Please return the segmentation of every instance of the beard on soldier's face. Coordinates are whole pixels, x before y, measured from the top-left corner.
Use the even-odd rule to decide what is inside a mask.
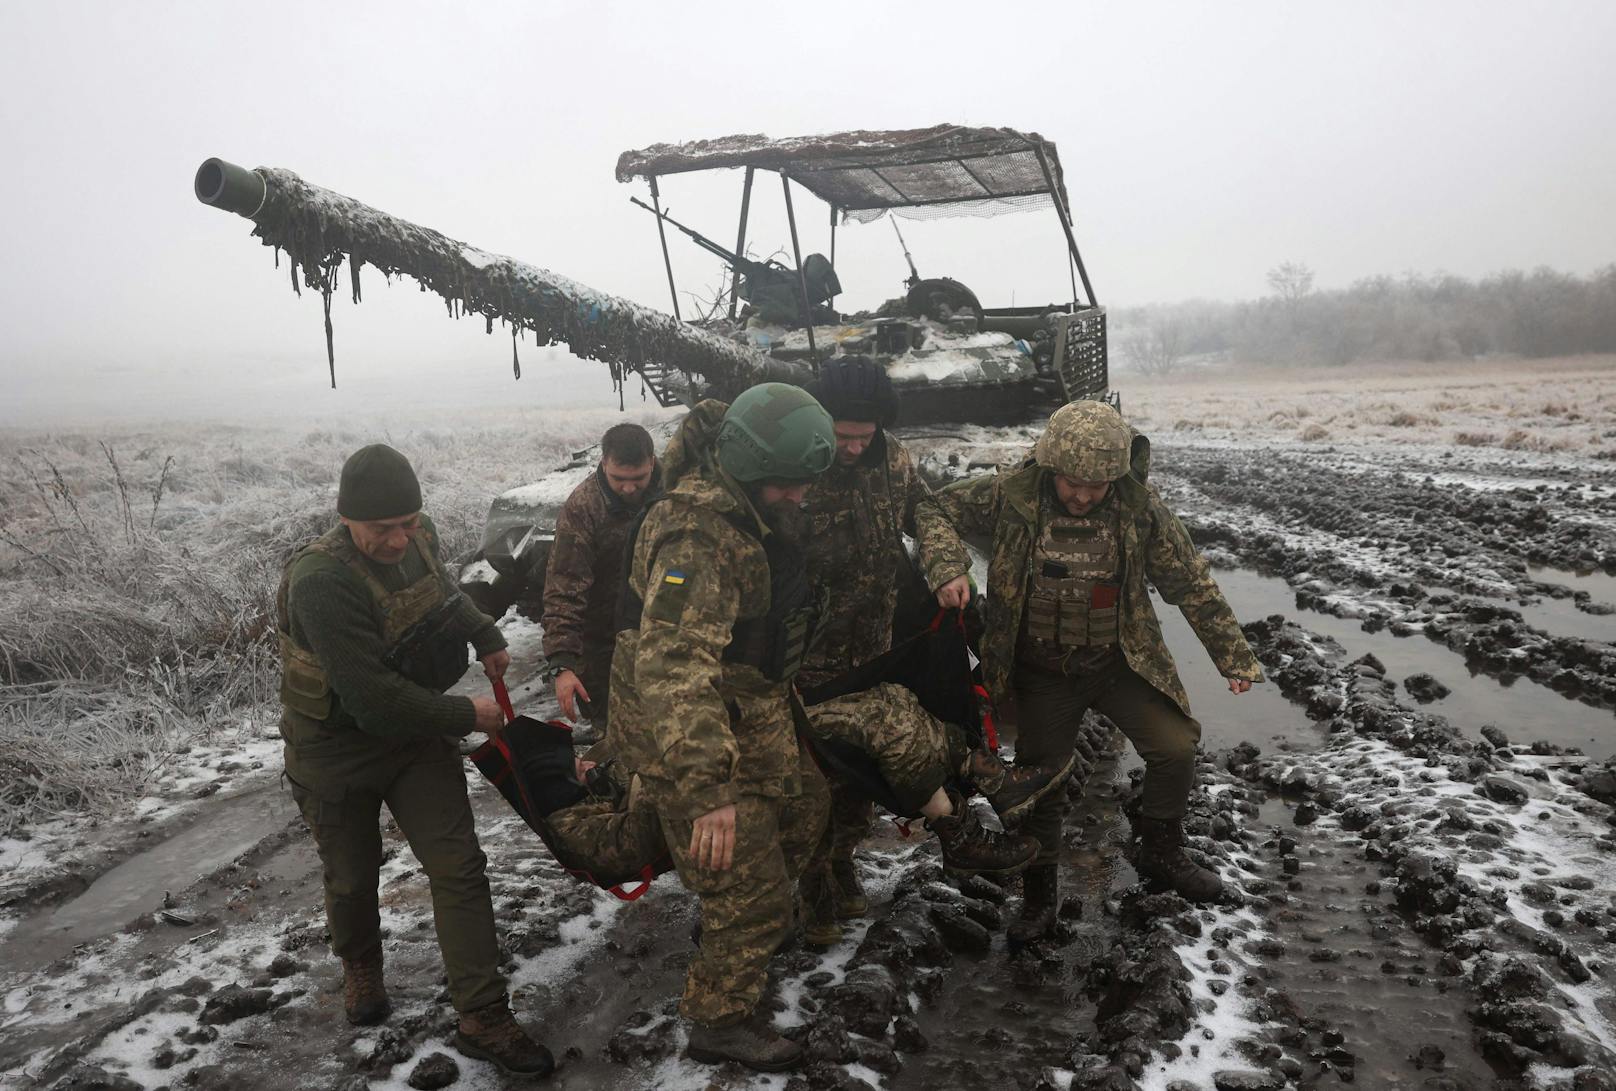
[[[794,544],[802,542],[807,537],[809,520],[805,510],[800,504],[784,500],[776,504],[760,506],[760,513],[771,532],[778,534],[785,540]]]

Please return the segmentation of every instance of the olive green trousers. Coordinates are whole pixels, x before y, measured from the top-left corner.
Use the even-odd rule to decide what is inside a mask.
[[[1018,666],[1014,676],[1018,718],[1015,753],[1017,764],[1062,765],[1071,756],[1082,715],[1091,708],[1112,721],[1123,732],[1146,765],[1140,813],[1147,818],[1178,822],[1183,817],[1194,781],[1196,749],[1202,732],[1199,723],[1124,664],[1119,663],[1106,671],[1086,676],[1070,676],[1024,664]],[[1020,832],[1036,836],[1040,845],[1037,865],[1059,861],[1061,830],[1069,805],[1065,791],[1047,793],[1022,824]]]
[[[506,982],[498,970],[499,958],[485,857],[478,842],[466,787],[464,764],[453,739],[439,738],[402,741],[381,740],[355,731],[333,732],[301,718],[284,724],[286,770],[292,793],[314,838],[322,864],[327,916],[333,953],[345,960],[360,960],[377,951],[381,943],[377,887],[381,862],[380,808],[385,802],[429,879],[436,931],[454,1007],[463,1014],[499,1001],[506,996]]]

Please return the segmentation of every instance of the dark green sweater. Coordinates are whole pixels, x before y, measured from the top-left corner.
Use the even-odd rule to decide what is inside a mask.
[[[464,736],[475,728],[475,712],[470,698],[438,693],[412,682],[382,663],[387,650],[382,637],[382,616],[369,589],[359,577],[338,561],[320,553],[303,556],[292,568],[288,601],[289,619],[293,640],[314,653],[329,676],[333,699],[331,713],[324,725],[333,730],[357,728],[371,735],[394,738],[442,735]],[[506,647],[506,641],[494,623],[466,599],[458,623],[479,658]],[[413,548],[398,565],[384,565],[364,560],[387,591],[400,591],[429,572],[426,565]],[[423,527],[431,536],[433,553],[437,554],[437,535],[429,518],[422,516]]]

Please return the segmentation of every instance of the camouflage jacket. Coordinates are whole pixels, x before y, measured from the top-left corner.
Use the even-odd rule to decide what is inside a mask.
[[[1178,606],[1223,676],[1258,681],[1263,676],[1234,615],[1182,524],[1148,483],[1149,440],[1135,433],[1129,475],[1116,482],[1111,502],[1121,504],[1122,608],[1120,645],[1128,666],[1189,714],[1190,706],[1149,597],[1147,580],[1167,603]],[[1051,482],[1050,472],[1029,459],[1017,468],[952,484],[938,498],[964,533],[992,536],[982,653],[986,687],[1001,705],[1009,695],[1033,553],[1039,531],[1040,498]]]
[[[608,486],[599,468],[575,488],[559,512],[546,571],[543,601],[543,653],[551,669],[581,671],[585,660],[610,656],[615,638],[614,618],[628,536],[641,508],[623,501]],[[654,474],[649,489],[658,488],[658,474]]]
[[[788,683],[769,681],[757,667],[722,659],[736,622],[764,617],[770,606],[770,573],[762,541],[769,532],[742,489],[715,464],[711,442],[727,405],[709,400],[694,407],[664,455],[665,493],[650,507],[632,546],[627,585],[643,602],[639,628],[619,631],[613,660],[610,711],[615,755],[643,776],[651,798],[665,815],[691,820],[747,795],[797,795],[799,786]]]
[[[805,667],[807,683],[832,677],[883,654],[890,647],[900,576],[909,566],[902,539],[905,533],[917,540],[920,570],[932,591],[969,570],[969,556],[954,527],[915,468],[906,448],[885,431],[853,467],[836,463],[811,486],[805,503],[811,530],[807,544],[810,579],[828,594],[828,608],[815,649]]]

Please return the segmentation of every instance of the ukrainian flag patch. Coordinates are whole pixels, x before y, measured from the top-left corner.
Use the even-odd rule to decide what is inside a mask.
[[[663,583],[669,585],[680,586],[686,583],[687,575],[681,570],[677,570],[669,569],[664,577]]]

